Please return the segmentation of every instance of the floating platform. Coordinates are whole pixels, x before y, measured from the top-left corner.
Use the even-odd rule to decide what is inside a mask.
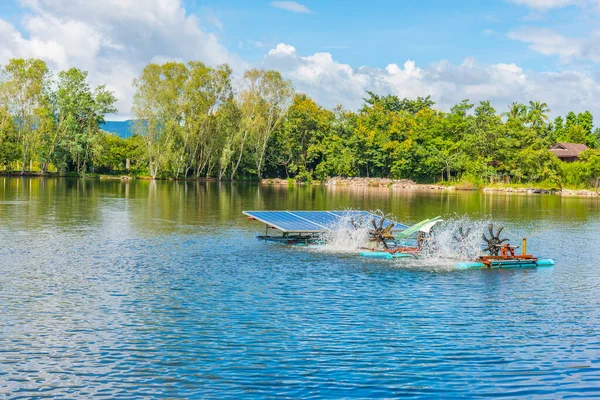
[[[395,252],[375,251],[364,251],[359,253],[361,257],[376,259],[385,259],[406,258],[414,258],[416,254],[412,254],[400,252]]]
[[[265,223],[265,234],[256,237],[263,241],[296,246],[308,246],[324,244],[323,234],[340,229],[357,229],[361,227],[366,227],[370,228],[371,241],[381,244],[383,248],[374,248],[364,247],[360,253],[360,257],[385,260],[419,257],[421,248],[417,236],[417,244],[413,246],[406,242],[399,243],[398,239],[405,239],[419,233],[428,234],[432,227],[440,221],[439,217],[425,220],[411,227],[372,213],[364,211],[242,211],[249,219]],[[550,259],[539,259],[525,253],[527,239],[523,239],[523,254],[516,255],[514,251],[517,247],[505,244],[492,255],[482,255],[474,262],[460,262],[454,265],[458,269],[500,269],[545,268],[554,266],[554,261]],[[500,244],[508,239],[499,240],[499,235],[503,228],[498,231],[497,238]],[[490,234],[494,237],[490,224]],[[275,231],[275,235],[271,235],[271,231]],[[373,228],[368,227],[372,224]]]
[[[457,269],[509,269],[532,268],[544,268],[553,267],[555,263],[552,259],[531,259],[527,260],[521,259],[512,260],[508,259],[509,260],[495,260],[488,264],[481,262],[463,262],[455,264]]]

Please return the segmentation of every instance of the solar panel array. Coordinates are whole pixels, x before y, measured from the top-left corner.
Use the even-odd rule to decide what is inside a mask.
[[[336,229],[343,225],[352,227],[351,220],[365,224],[370,224],[374,219],[378,224],[382,218],[374,214],[364,211],[243,211],[244,214],[283,232],[306,233],[320,233]],[[404,230],[407,226],[385,218],[383,225],[384,228],[394,223],[393,231]]]

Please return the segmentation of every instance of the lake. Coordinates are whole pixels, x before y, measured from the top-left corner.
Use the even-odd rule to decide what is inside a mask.
[[[272,187],[249,184],[18,178],[0,178],[0,397],[85,397],[342,398],[437,397],[452,398],[497,397],[600,397],[600,200],[593,198],[563,198],[552,195],[513,195],[464,192],[417,192],[372,188]],[[349,208],[386,211],[407,224],[438,215],[482,221],[492,218],[517,245],[527,235],[529,252],[556,260],[554,269],[454,271],[452,262],[372,261],[354,254],[266,244],[254,239],[264,228],[241,214],[241,210],[276,209],[324,210]]]

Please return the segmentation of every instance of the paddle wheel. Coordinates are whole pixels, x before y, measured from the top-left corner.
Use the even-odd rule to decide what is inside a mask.
[[[538,260],[538,258],[526,253],[526,238],[523,239],[522,250],[522,254],[516,254],[515,251],[520,246],[511,246],[507,238],[500,239],[504,227],[500,227],[496,232],[492,224],[488,225],[489,239],[485,234],[481,235],[487,246],[483,249],[490,254],[480,256],[475,263],[458,263],[457,268],[473,268],[477,267],[494,268],[518,268],[544,266],[549,266],[555,263],[551,260]]]

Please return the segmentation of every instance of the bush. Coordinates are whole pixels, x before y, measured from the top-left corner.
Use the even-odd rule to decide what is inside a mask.
[[[477,190],[484,185],[479,178],[469,174],[464,174],[461,178],[454,186],[456,190]]]
[[[307,171],[302,171],[296,175],[295,179],[299,182],[308,184],[312,183],[313,179],[311,173]]]
[[[583,164],[580,162],[574,162],[572,163],[562,163],[561,167],[564,181],[564,184],[573,187],[584,187],[584,177]]]

